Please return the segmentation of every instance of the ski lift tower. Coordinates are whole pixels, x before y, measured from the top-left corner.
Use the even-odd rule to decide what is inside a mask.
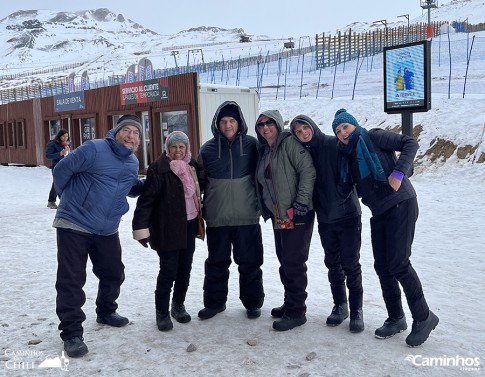
[[[421,5],[422,9],[427,9],[428,11],[428,23],[426,31],[427,38],[431,38],[433,37],[433,33],[431,23],[431,8],[436,8],[438,7],[437,0],[420,0]]]

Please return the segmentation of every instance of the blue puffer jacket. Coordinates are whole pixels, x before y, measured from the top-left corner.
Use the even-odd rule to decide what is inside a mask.
[[[110,235],[117,231],[122,215],[128,211],[129,207],[126,199],[127,195],[138,195],[144,183],[138,179],[139,162],[131,150],[115,141],[114,129],[109,131],[108,136],[104,139],[87,141],[59,162],[53,171],[55,188],[61,199],[60,204],[57,210],[56,217],[66,219],[92,233],[100,235]]]

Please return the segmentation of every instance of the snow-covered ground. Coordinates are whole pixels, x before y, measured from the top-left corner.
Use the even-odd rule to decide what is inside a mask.
[[[408,348],[404,340],[410,330],[387,340],[374,339],[373,332],[387,317],[373,265],[368,222],[369,212],[364,208],[362,256],[365,330],[362,334],[350,334],[347,320],[337,328],[326,327],[325,320],[332,307],[332,303],[323,253],[316,230],[313,237],[308,265],[308,323],[284,334],[272,330],[271,308],[282,304],[283,290],[279,278],[270,224],[262,223],[265,252],[264,281],[266,296],[261,318],[249,321],[238,298],[238,274],[235,266],[231,266],[230,289],[226,311],[209,320],[199,321],[196,314],[202,307],[203,267],[207,252],[205,243],[198,241],[186,305],[194,320],[184,325],[175,322],[173,331],[164,334],[156,329],[153,294],[158,270],[158,258],[155,252],[143,248],[131,238],[131,220],[136,200],[130,199],[131,211],[123,217],[120,229],[127,275],[119,300],[119,312],[131,320],[130,325],[120,329],[100,325],[95,322],[96,279],[88,267],[85,338],[90,351],[84,358],[69,360],[69,374],[77,376],[173,376],[437,376],[482,375],[484,366],[485,326],[481,318],[483,311],[484,242],[485,165],[470,164],[466,166],[426,171],[411,178],[418,193],[420,209],[412,261],[422,281],[429,305],[440,318],[440,324],[422,347]],[[51,181],[50,171],[44,167],[0,167],[0,180],[4,198],[0,203],[1,233],[0,256],[1,296],[0,301],[1,375],[16,376],[62,375],[59,369],[39,369],[38,365],[47,358],[61,356],[62,343],[58,335],[55,302],[56,249],[55,230],[51,226],[56,211],[45,208]],[[480,371],[464,371],[458,366],[424,366],[430,357],[444,363],[449,358],[460,358],[471,363],[478,357]],[[190,343],[198,347],[195,352],[186,352]],[[416,356],[415,365],[406,359],[410,355]],[[406,308],[409,328],[412,316]],[[250,346],[247,341],[256,341],[256,345]]]
[[[175,322],[173,332],[160,333],[155,325],[154,292],[158,267],[158,258],[155,252],[141,247],[131,236],[131,221],[136,200],[130,199],[130,210],[122,219],[120,231],[126,275],[119,300],[119,313],[130,318],[130,325],[120,329],[100,325],[95,322],[95,304],[97,281],[88,265],[85,339],[90,351],[82,359],[70,359],[66,372],[56,368],[39,368],[40,363],[61,356],[62,346],[55,309],[56,243],[55,229],[51,227],[55,211],[46,208],[48,192],[52,181],[50,170],[45,167],[0,167],[0,187],[4,199],[0,201],[0,376],[45,376],[69,374],[73,376],[284,376],[454,376],[483,375],[485,359],[485,333],[483,296],[485,267],[483,255],[485,240],[485,163],[473,163],[485,150],[482,141],[485,117],[485,94],[447,96],[448,66],[444,62],[440,68],[433,66],[432,111],[414,114],[414,125],[423,127],[419,137],[418,167],[412,180],[418,194],[420,213],[411,260],[422,281],[426,297],[431,308],[440,318],[440,323],[425,344],[417,348],[408,348],[404,340],[410,329],[387,340],[378,340],[372,334],[387,319],[378,281],[373,268],[368,211],[364,206],[361,259],[363,271],[365,332],[352,335],[348,330],[348,320],[336,328],[326,327],[325,320],[333,306],[318,234],[315,228],[308,265],[308,321],[304,326],[282,333],[272,331],[270,309],[282,304],[283,294],[270,224],[262,223],[265,252],[265,261],[263,266],[266,297],[261,318],[249,321],[238,298],[238,275],[236,266],[231,266],[230,289],[226,311],[207,321],[199,321],[196,314],[203,306],[202,297],[203,271],[207,250],[204,242],[198,240],[186,306],[193,318],[192,322],[183,325]],[[326,96],[315,99],[317,73],[305,77],[308,85],[300,99],[298,75],[288,81],[287,100],[277,99],[263,87],[260,110],[279,109],[287,122],[300,113],[310,115],[325,133],[329,133],[333,115],[338,108],[346,107],[364,127],[394,127],[400,124],[400,116],[382,113],[382,56],[376,56],[373,69],[367,71],[364,64],[356,90],[356,99],[352,100],[348,90],[340,92],[333,100]],[[432,159],[424,155],[437,139],[445,140],[469,151],[465,158],[459,158],[456,149],[449,158]],[[473,73],[469,83],[483,87],[485,83],[485,51],[477,46],[472,55]],[[463,85],[465,62],[453,60],[453,82]],[[340,81],[352,85],[355,72],[350,62],[345,71],[339,66],[337,74]],[[263,76],[263,86],[277,82],[276,69]],[[241,85],[255,86],[253,77],[245,83],[241,80]],[[409,329],[411,325],[411,316],[405,305]],[[195,352],[186,351],[190,344],[197,346]],[[332,73],[322,75],[327,81],[332,79]],[[462,47],[468,42],[458,35]],[[366,84],[367,92],[362,92],[361,83]],[[477,40],[483,39],[483,33],[477,33]]]

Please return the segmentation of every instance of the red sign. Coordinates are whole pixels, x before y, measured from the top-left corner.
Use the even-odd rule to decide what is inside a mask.
[[[122,105],[144,103],[168,99],[169,94],[168,87],[168,82],[167,78],[160,78],[123,84],[120,85],[120,96]]]

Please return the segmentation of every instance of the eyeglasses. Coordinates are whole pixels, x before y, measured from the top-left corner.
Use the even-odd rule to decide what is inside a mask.
[[[273,119],[269,119],[266,121],[260,122],[256,124],[257,127],[261,129],[266,125],[270,126],[275,125],[275,121]]]
[[[132,130],[128,128],[123,128],[123,129],[119,131],[125,134],[133,134],[133,136],[138,136],[138,137],[140,136],[140,132],[137,130]]]

